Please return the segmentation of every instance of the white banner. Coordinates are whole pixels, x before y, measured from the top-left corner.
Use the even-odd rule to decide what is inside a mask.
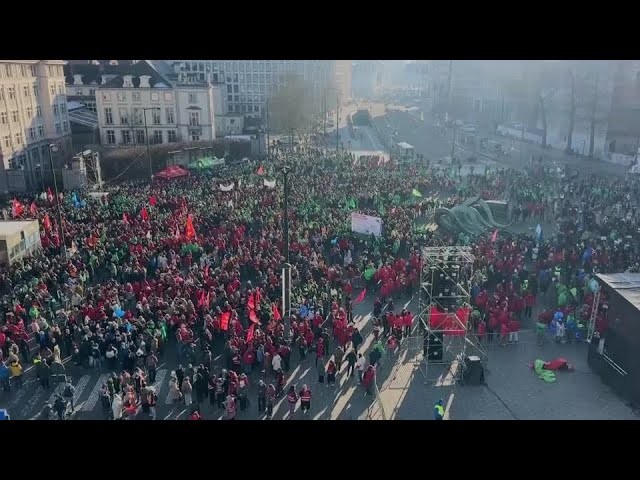
[[[263,181],[263,185],[269,188],[275,188],[276,184],[276,180],[270,180],[264,179]]]
[[[360,233],[368,235],[372,234],[377,237],[381,236],[382,232],[382,221],[380,217],[366,215],[354,212],[351,216],[351,227],[353,232]]]
[[[224,185],[220,184],[219,187],[221,191],[226,192],[232,191],[234,187],[234,183],[229,184],[231,185]]]

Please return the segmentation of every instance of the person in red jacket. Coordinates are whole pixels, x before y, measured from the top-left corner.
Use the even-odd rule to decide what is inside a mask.
[[[477,333],[478,339],[481,342],[485,339],[486,335],[486,325],[484,321],[481,321],[478,325]]]
[[[327,388],[331,386],[334,386],[335,382],[336,375],[337,369],[333,360],[334,359],[330,360],[326,368],[327,378]]]
[[[324,362],[324,339],[320,337],[317,344],[316,351],[316,360],[315,364],[317,368],[318,362],[319,361]]]
[[[524,301],[525,299],[525,309],[524,314],[525,318],[529,318],[530,319],[532,315],[532,309],[535,304],[535,297],[532,293],[531,291],[528,291],[525,296]]]
[[[508,337],[509,343],[517,343],[518,341],[518,334],[520,327],[520,323],[517,319],[513,318],[508,321],[507,327],[509,332]]]
[[[306,384],[301,388],[303,389],[299,392],[299,396],[301,401],[301,410],[304,416],[307,414],[310,408],[311,404],[310,405],[311,399],[311,391]]]
[[[287,393],[287,400],[289,407],[289,419],[292,419],[295,412],[295,408],[298,400],[298,396],[296,393],[293,385],[291,385]]]
[[[189,420],[202,420],[202,418],[198,410],[197,409],[193,411],[189,418]]]
[[[375,376],[375,368],[373,365],[369,365],[363,376],[362,384],[366,391],[366,394],[369,395],[373,393],[374,380]]]

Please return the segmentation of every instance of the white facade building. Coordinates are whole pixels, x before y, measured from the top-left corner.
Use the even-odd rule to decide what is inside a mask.
[[[110,80],[103,74],[103,82],[97,90],[96,104],[101,142],[104,146],[114,146],[146,144],[147,133],[151,144],[184,142],[211,141],[216,139],[215,125],[214,86],[210,84],[183,84],[171,82],[161,75],[146,60],[133,65],[130,69],[131,74],[114,76]]]
[[[50,144],[56,144],[58,151],[53,158],[57,169],[63,160],[71,155],[71,139],[63,70],[64,60],[0,60],[0,158],[1,162],[0,187],[1,192],[35,189],[43,180],[43,169],[50,170],[49,166]]]

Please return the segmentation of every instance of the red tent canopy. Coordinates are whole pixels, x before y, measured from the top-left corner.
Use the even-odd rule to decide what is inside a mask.
[[[168,167],[155,175],[156,178],[169,179],[176,178],[184,176],[189,175],[188,171],[182,167],[173,165]]]

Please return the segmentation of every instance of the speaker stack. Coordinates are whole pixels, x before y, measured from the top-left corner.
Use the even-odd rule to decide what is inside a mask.
[[[465,360],[464,370],[463,375],[463,380],[465,385],[481,385],[485,382],[484,374],[484,370],[480,358],[477,356],[468,356]]]
[[[423,354],[427,360],[432,361],[437,361],[443,359],[443,348],[444,332],[429,332],[424,336],[424,341]]]

